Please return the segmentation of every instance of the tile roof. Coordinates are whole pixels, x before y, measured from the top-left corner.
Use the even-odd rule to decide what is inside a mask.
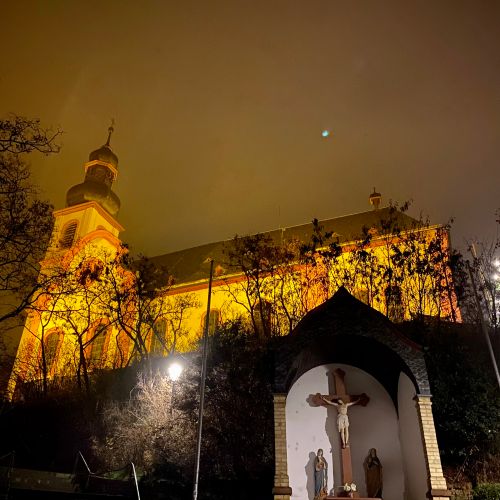
[[[207,278],[209,270],[207,259],[212,258],[217,266],[219,262],[223,267],[227,267],[227,257],[224,252],[232,240],[225,240],[185,249],[162,255],[156,256],[151,259],[155,264],[166,268],[169,274],[173,275],[177,284],[187,283],[202,280]],[[389,207],[380,209],[318,221],[324,232],[333,232],[339,243],[346,243],[360,239],[363,234],[363,229],[375,228],[380,230],[382,222],[390,220],[401,228],[416,227],[418,221],[402,212]],[[309,241],[313,232],[313,224],[309,223],[261,233],[271,238],[274,242],[298,240],[305,242]]]

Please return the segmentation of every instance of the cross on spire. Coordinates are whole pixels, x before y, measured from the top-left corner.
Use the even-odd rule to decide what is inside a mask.
[[[110,144],[111,136],[114,131],[114,126],[115,122],[114,118],[111,118],[111,124],[108,128],[108,136],[106,144],[106,146],[110,147]]]

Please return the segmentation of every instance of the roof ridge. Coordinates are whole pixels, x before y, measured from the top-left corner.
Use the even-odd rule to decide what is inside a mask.
[[[159,254],[152,257],[153,259],[162,257],[168,255],[173,255],[179,252],[183,252],[213,245],[218,245],[232,241],[233,237],[188,247],[187,247],[172,251]],[[360,215],[375,213],[385,211],[392,207],[386,206],[375,210],[370,210],[323,219],[317,219],[320,223],[332,221]],[[304,223],[263,231],[241,235],[239,236],[252,236],[260,234],[264,235],[280,231],[282,232],[310,225],[312,225],[312,221]],[[411,218],[412,217],[400,212],[403,214]],[[238,233],[234,234],[238,236]]]

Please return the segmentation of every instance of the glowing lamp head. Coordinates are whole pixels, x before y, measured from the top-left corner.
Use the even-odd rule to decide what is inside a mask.
[[[173,382],[177,381],[182,373],[183,369],[182,365],[177,362],[174,362],[169,365],[168,369],[168,373],[169,377]]]
[[[325,130],[322,131],[322,137],[325,138],[329,137],[330,135],[330,131],[325,129]]]

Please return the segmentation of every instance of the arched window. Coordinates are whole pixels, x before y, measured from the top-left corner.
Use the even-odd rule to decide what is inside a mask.
[[[58,353],[61,340],[62,340],[62,335],[60,331],[56,330],[48,333],[44,341],[44,349],[45,361],[47,373],[50,373],[54,368]]]
[[[404,321],[404,307],[402,301],[402,297],[401,288],[396,285],[388,285],[385,291],[386,309],[388,318],[395,323]]]
[[[217,309],[211,309],[209,315],[209,334],[213,335],[219,325],[220,321],[220,311]],[[202,330],[204,330],[205,326],[206,317],[206,313],[204,313],[202,317]]]
[[[150,349],[150,353],[156,355],[164,355],[165,352],[166,338],[167,323],[165,319],[159,319],[154,323],[151,335]]]
[[[254,317],[257,329],[256,335],[267,337],[271,336],[272,316],[273,308],[271,303],[265,300],[261,300],[261,301],[257,303],[254,309]]]
[[[106,361],[106,356],[105,356],[108,346],[111,330],[111,326],[105,322],[100,322],[91,331],[88,337],[87,353],[89,366],[91,368],[102,368]]]
[[[59,242],[60,248],[69,248],[73,245],[75,238],[76,232],[78,225],[78,221],[73,220],[66,223],[63,228],[61,232],[61,236]]]
[[[125,332],[121,331],[116,335],[116,346],[113,365],[116,368],[124,367],[129,360],[130,342],[130,338]]]

